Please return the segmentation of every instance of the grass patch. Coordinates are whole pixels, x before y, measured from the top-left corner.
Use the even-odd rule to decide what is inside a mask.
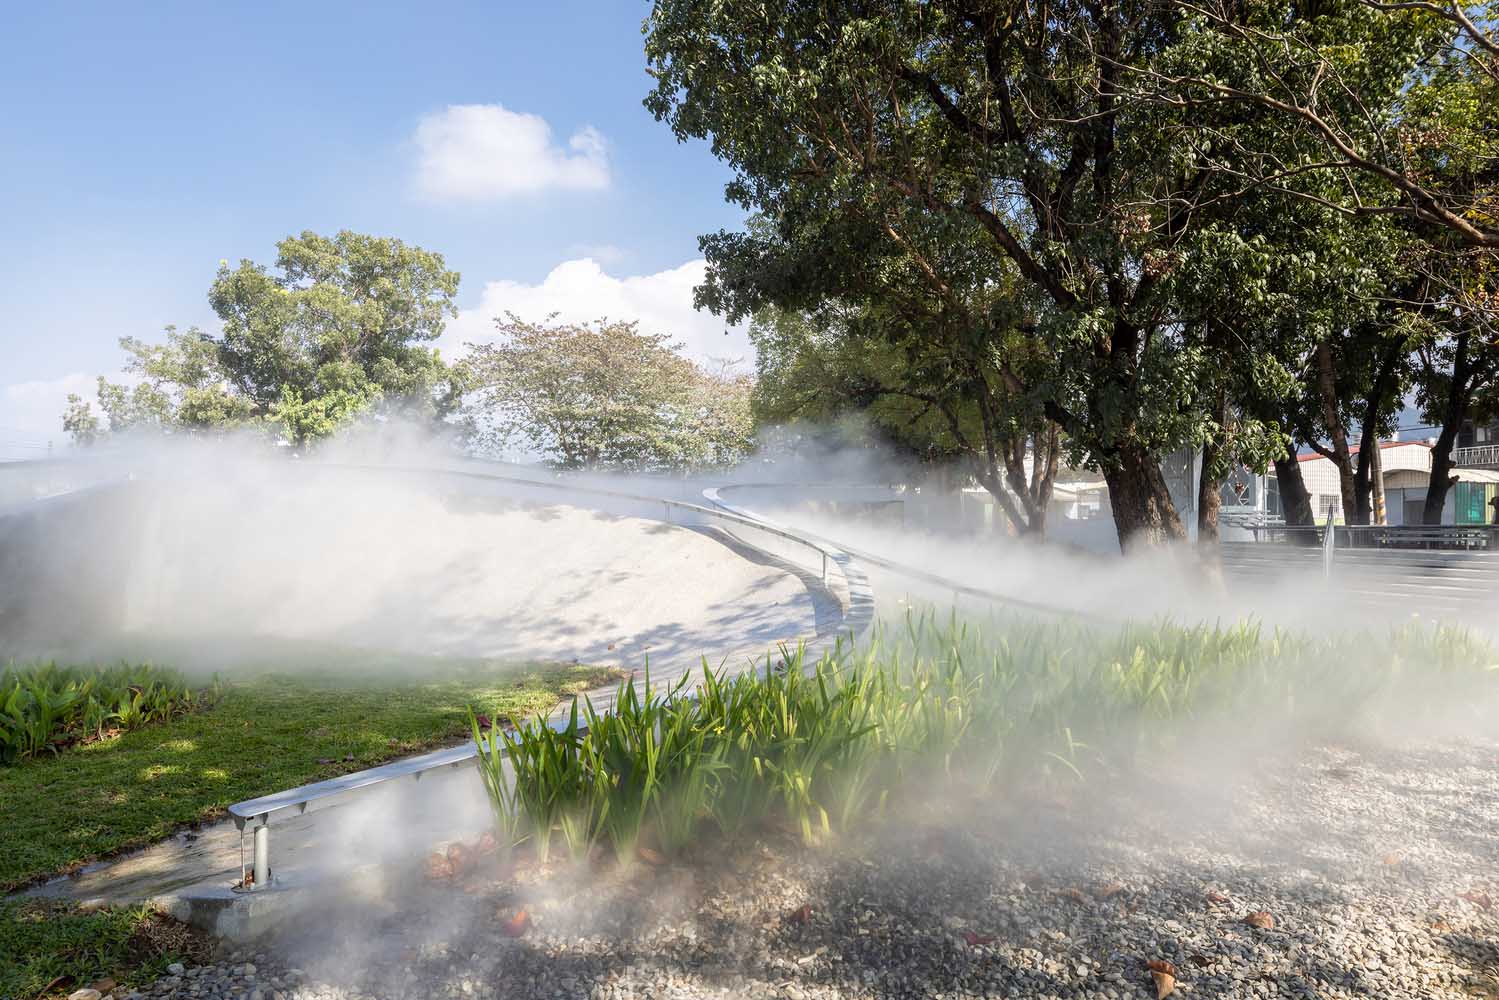
[[[144,907],[84,911],[72,905],[46,901],[0,902],[0,998],[31,998],[41,996],[62,996],[109,978],[128,988],[140,987],[162,975],[170,962],[204,961],[211,948],[188,928]]]
[[[431,661],[420,663],[420,673],[376,681],[345,668],[319,675],[266,673],[224,683],[218,701],[210,708],[78,747],[61,756],[32,759],[0,769],[0,813],[6,834],[0,841],[0,889],[11,889],[121,850],[150,843],[185,825],[215,818],[234,802],[360,769],[460,740],[468,734],[468,705],[478,702],[498,717],[518,718],[550,708],[563,697],[608,681],[612,670],[581,666]]]

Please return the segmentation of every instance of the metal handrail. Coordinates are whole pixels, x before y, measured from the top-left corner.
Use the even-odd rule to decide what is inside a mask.
[[[673,524],[672,511],[770,535],[809,549],[821,558],[823,583],[827,585],[829,564],[837,568],[844,579],[845,596],[834,595],[845,613],[837,637],[862,635],[873,623],[873,598],[864,579],[849,554],[828,543],[741,514],[682,501],[563,483],[468,470],[358,465],[328,464],[319,467],[346,468],[370,471],[450,475],[569,493],[624,500],[637,504],[662,505],[666,521]],[[419,780],[423,774],[443,768],[463,766],[476,758],[480,749],[472,742],[233,804],[227,810],[241,833],[252,828],[254,837],[254,887],[263,888],[270,884],[269,827],[272,817],[289,811],[299,815],[325,807],[351,793],[406,776]],[[555,712],[547,723],[559,728],[567,723]]]
[[[1048,615],[1076,618],[1096,622],[1106,622],[1112,620],[1102,615],[1035,602],[968,585],[912,567],[807,531],[806,537],[833,545],[864,563],[876,566],[904,577],[941,588],[952,593]],[[716,487],[703,490],[704,497],[711,503],[737,516],[755,520],[768,527],[783,530],[778,523],[723,500],[720,490],[733,487]],[[736,486],[751,486],[756,484],[736,484]]]

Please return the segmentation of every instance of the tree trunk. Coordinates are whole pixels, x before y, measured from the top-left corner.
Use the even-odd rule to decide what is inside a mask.
[[[1469,331],[1465,323],[1455,346],[1453,370],[1440,433],[1431,451],[1431,467],[1426,497],[1423,509],[1423,524],[1440,525],[1447,493],[1456,478],[1452,476],[1452,452],[1464,418],[1470,392],[1471,370],[1469,362]]]
[[[1378,430],[1379,415],[1394,387],[1395,370],[1402,353],[1403,343],[1398,341],[1391,344],[1386,350],[1369,393],[1365,400],[1361,426],[1360,446],[1354,479],[1355,509],[1349,523],[1360,524],[1379,523],[1375,516],[1376,505],[1382,517],[1383,502],[1382,487],[1378,474],[1381,464]],[[1377,488],[1380,494],[1377,505],[1374,495]]]
[[[1198,495],[1197,514],[1198,543],[1216,546],[1220,540],[1219,516],[1222,502],[1221,490],[1223,478],[1219,466],[1223,449],[1222,436],[1226,436],[1228,425],[1227,397],[1225,392],[1220,391],[1215,406],[1213,417],[1219,429],[1217,434],[1204,443],[1201,456],[1201,466],[1197,491]]]
[[[1431,453],[1432,463],[1426,496],[1423,508],[1423,524],[1438,525],[1442,523],[1442,516],[1448,492],[1458,479],[1450,473],[1453,467],[1452,458],[1453,443],[1457,435],[1457,426],[1452,426],[1451,433],[1445,424]]]
[[[1336,383],[1330,346],[1324,341],[1317,346],[1318,382],[1324,422],[1332,442],[1331,457],[1339,473],[1340,491],[1344,516],[1348,523],[1356,523],[1358,503],[1357,493],[1345,428],[1337,406]]]
[[[1284,520],[1290,526],[1313,526],[1315,522],[1315,513],[1312,508],[1309,492],[1306,488],[1302,471],[1293,446],[1286,456],[1275,458],[1274,464]]]
[[[1221,494],[1222,484],[1221,477],[1214,474],[1212,464],[1209,459],[1209,446],[1205,446],[1202,466],[1198,486],[1198,500],[1197,523],[1199,544],[1207,544],[1216,545],[1220,540],[1219,516],[1222,498]]]
[[[987,456],[973,455],[975,476],[1005,512],[1017,534],[1034,539],[1044,538],[1060,451],[1060,427],[1048,421],[1042,429],[1017,439],[1000,442],[996,448],[1005,463],[1004,474]],[[1033,461],[1031,473],[1028,480],[1023,465],[1028,440]]]
[[[1126,553],[1136,550],[1185,540],[1186,532],[1172,501],[1158,462],[1138,445],[1132,443],[1121,446],[1114,459],[1103,471],[1109,489],[1110,503],[1121,548]]]

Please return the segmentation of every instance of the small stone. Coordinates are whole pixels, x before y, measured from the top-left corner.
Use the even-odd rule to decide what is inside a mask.
[[[90,988],[82,988],[69,995],[68,1000],[102,1000],[102,994],[98,990]]]
[[[180,976],[184,974],[185,968],[183,964],[179,962],[175,962],[168,965],[166,971],[171,975],[176,976]]]

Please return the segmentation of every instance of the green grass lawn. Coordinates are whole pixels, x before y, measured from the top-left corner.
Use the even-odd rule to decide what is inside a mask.
[[[32,1000],[37,997],[65,997],[78,988],[98,984],[105,976],[128,988],[142,987],[160,976],[172,961],[197,962],[209,957],[208,943],[183,926],[144,907],[108,909],[84,912],[73,906],[51,901],[0,902],[0,1000]]]
[[[219,702],[208,709],[48,757],[0,768],[0,889],[12,889],[118,851],[160,839],[185,824],[215,818],[234,802],[372,766],[393,758],[456,742],[468,734],[467,705],[474,704],[497,717],[522,717],[553,706],[561,698],[609,680],[610,670],[583,666],[495,664],[470,661],[420,661],[416,671],[398,675],[382,668],[376,681],[347,666],[318,675],[265,673],[225,683]]]

